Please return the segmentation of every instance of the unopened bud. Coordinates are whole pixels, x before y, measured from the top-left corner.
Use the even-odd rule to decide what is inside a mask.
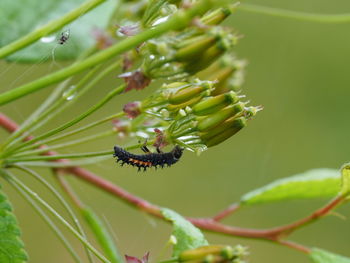
[[[199,102],[202,98],[202,96],[198,95],[200,96],[197,96],[191,99],[184,102],[184,103],[173,105],[174,104],[169,104],[167,107],[168,110],[171,111],[176,111],[187,107],[195,104]]]
[[[215,127],[231,117],[232,117],[241,112],[244,110],[244,103],[236,103],[236,104],[228,106],[225,108],[216,113],[210,115],[200,120],[199,119],[198,125],[197,127],[199,131],[206,131],[214,127]]]
[[[140,109],[141,103],[140,101],[133,101],[135,102],[130,102],[124,105],[123,110],[126,115],[131,119],[133,119],[137,117],[141,112],[141,107]]]
[[[223,20],[227,18],[232,12],[230,9],[226,8],[220,8],[213,11],[202,17],[200,21],[204,24],[209,26],[210,25],[216,25],[220,24]]]
[[[197,259],[202,259],[206,256],[208,255],[221,254],[222,249],[226,246],[220,245],[210,245],[208,246],[203,246],[195,249],[187,250],[183,252],[179,255],[179,260],[180,262],[192,260]]]
[[[239,97],[236,93],[231,91],[227,93],[216,96],[203,100],[192,107],[192,112],[197,115],[207,115],[216,112],[230,104],[233,104],[239,101]]]
[[[218,126],[211,129],[205,132],[200,133],[199,135],[202,140],[206,143],[207,141],[212,139],[212,138],[217,136],[223,133],[227,130],[233,129],[237,129],[237,131],[241,129],[247,125],[245,117],[241,117],[237,118],[235,117],[231,117],[224,122]]]
[[[214,45],[209,48],[204,52],[201,54],[200,58],[197,59],[190,62],[184,66],[186,72],[191,73],[189,74],[194,74],[199,71],[207,67],[212,63],[225,52],[225,50],[222,46],[218,45]]]
[[[239,131],[244,127],[246,126],[246,121],[243,119],[245,118],[239,118],[233,127],[227,129],[221,133],[216,135],[209,138],[205,143],[207,146],[208,147],[212,147],[221,143],[229,138],[235,134]]]
[[[200,36],[192,40],[191,43],[176,51],[175,58],[178,61],[192,61],[197,58],[201,57],[202,53],[214,44],[216,43],[217,37],[208,35],[203,35],[205,36]]]
[[[246,66],[247,62],[243,60],[237,60],[237,58],[231,54],[225,54],[224,56],[205,69],[196,74],[201,79],[206,79],[212,81],[216,81],[215,90],[213,91],[213,95],[216,95],[224,93],[230,90],[237,90],[242,84],[244,80],[244,67]]]
[[[195,249],[185,251],[180,254],[178,258],[178,262],[195,263],[224,263],[239,262],[246,253],[237,253],[238,251],[237,249],[230,246],[218,245],[211,245],[207,246],[203,246]]]
[[[207,88],[203,86],[192,86],[190,87],[185,87],[180,89],[176,92],[171,94],[168,99],[169,103],[171,104],[175,104],[175,105],[183,103],[197,96]]]

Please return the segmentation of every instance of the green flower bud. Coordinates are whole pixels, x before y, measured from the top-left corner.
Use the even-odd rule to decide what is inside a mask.
[[[187,250],[181,253],[178,258],[180,262],[182,262],[197,259],[203,259],[205,256],[210,255],[220,255],[222,250],[227,246],[219,245],[210,245],[208,246],[203,246],[195,249]]]
[[[230,92],[213,97],[208,98],[204,100],[203,100],[192,107],[192,112],[197,115],[207,115],[216,112],[230,104],[233,104],[239,101],[239,96],[234,92],[232,91]]]
[[[176,92],[171,94],[168,99],[169,103],[177,105],[178,104],[184,103],[189,100],[197,96],[201,93],[206,90],[206,87],[200,86],[192,86],[190,87],[185,87],[181,89],[180,89]]]
[[[203,35],[205,36],[200,36],[195,38],[187,45],[185,45],[176,52],[174,57],[176,61],[191,61],[201,56],[205,50],[206,50],[214,44],[216,43],[217,37],[208,35]]]
[[[242,262],[241,259],[245,254],[245,249],[243,254],[238,252],[242,249],[238,249],[244,247],[238,246],[236,247],[240,247],[237,249],[230,246],[218,245],[210,245],[204,246],[198,248],[185,251],[180,254],[178,258],[178,262],[195,263],[219,263]]]
[[[173,13],[177,11],[177,10],[176,6],[170,4],[173,2],[175,3],[179,1],[168,1],[150,0],[152,1],[148,1],[148,5],[146,10],[142,19],[142,24],[145,28],[150,27],[157,23],[157,20],[172,14]]]
[[[227,130],[233,129],[237,129],[237,131],[241,129],[247,125],[246,121],[247,122],[245,117],[241,117],[237,118],[236,117],[232,117],[228,119],[220,125],[209,130],[205,132],[201,132],[199,135],[199,136],[203,141],[205,143],[209,140],[221,134]]]
[[[212,63],[225,52],[226,49],[222,46],[217,44],[217,45],[212,46],[203,52],[199,58],[195,60],[193,60],[188,63],[184,65],[184,71],[188,72],[190,74],[194,74],[199,71],[202,70],[207,67]]]
[[[168,110],[171,111],[176,111],[187,107],[193,105],[197,103],[201,100],[203,96],[197,96],[193,98],[188,100],[183,103],[174,105],[173,104],[169,104],[167,107]]]
[[[232,127],[227,129],[221,133],[214,136],[212,136],[204,143],[208,146],[206,147],[212,147],[221,143],[229,138],[235,134],[239,131],[244,127],[246,126],[246,121],[242,118],[238,119],[237,119]]]
[[[206,131],[221,124],[222,123],[226,120],[240,113],[244,110],[244,106],[245,104],[240,102],[233,105],[228,106],[220,111],[210,115],[198,121],[198,125],[197,127],[199,131]]]
[[[209,13],[202,17],[200,21],[204,24],[207,25],[217,25],[219,24],[231,14],[232,12],[230,9],[226,8],[219,8]]]
[[[200,32],[189,31],[170,38],[161,38],[157,40],[150,41],[143,47],[141,52],[144,56],[144,61],[142,67],[144,74],[150,78],[158,78],[171,77],[174,79],[182,78],[195,73],[207,67],[228,50],[232,48],[235,44],[237,40],[237,36],[219,27],[212,27],[209,32],[198,31]],[[159,45],[165,46],[164,51],[160,51]]]
[[[197,73],[198,78],[203,79],[211,80],[212,81],[216,81],[215,90],[213,91],[213,95],[216,95],[224,93],[230,90],[235,90],[239,89],[242,84],[244,80],[244,68],[247,63],[243,60],[239,60],[234,56],[230,54],[226,54],[221,58],[205,69]]]

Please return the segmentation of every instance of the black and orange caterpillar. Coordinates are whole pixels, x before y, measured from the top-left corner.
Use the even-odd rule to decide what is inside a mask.
[[[114,148],[114,154],[113,156],[117,158],[117,162],[121,162],[121,166],[122,165],[126,164],[138,167],[138,171],[143,167],[144,171],[148,168],[154,167],[156,168],[159,166],[163,168],[165,165],[170,166],[176,163],[181,157],[184,149],[179,146],[175,146],[170,152],[162,153],[158,147],[157,149],[157,153],[151,153],[148,148],[144,144],[141,148],[146,154],[139,155],[131,153],[120,147],[116,146]]]

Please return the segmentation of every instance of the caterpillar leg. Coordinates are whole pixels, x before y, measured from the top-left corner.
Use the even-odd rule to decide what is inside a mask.
[[[142,147],[141,145],[141,150],[145,153],[150,153],[152,152],[148,149],[147,144],[147,139],[146,139],[143,145]],[[139,142],[140,144],[140,141]]]
[[[156,147],[157,154],[158,153],[163,153],[160,149],[160,147]]]

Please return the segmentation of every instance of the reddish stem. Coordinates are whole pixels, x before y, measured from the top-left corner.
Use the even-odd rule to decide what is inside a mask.
[[[240,204],[238,203],[234,203],[228,207],[220,212],[218,214],[211,218],[214,219],[212,220],[219,221],[226,217],[235,212],[240,208]]]
[[[312,222],[328,214],[333,209],[345,200],[343,196],[338,196],[323,207],[317,210],[308,216],[304,218],[287,225],[282,226],[269,229],[257,229],[241,228],[222,224],[218,221],[235,211],[239,208],[239,204],[232,205],[212,218],[188,218],[188,220],[198,227],[205,230],[221,233],[233,236],[238,236],[248,238],[254,238],[272,241],[305,253],[310,253],[310,249],[294,242],[283,240],[280,238],[287,236],[294,230]],[[164,219],[163,215],[161,213],[161,208],[145,200],[130,193],[118,186],[104,179],[85,169],[78,167],[70,167],[66,168],[60,168],[60,171],[70,173],[88,182],[93,185],[110,193],[121,199],[127,203],[159,218]],[[14,132],[18,127],[18,125],[3,114],[0,113],[0,125],[10,132]],[[57,153],[49,150],[45,155],[56,155]],[[60,162],[67,162],[67,160],[56,160]],[[43,144],[41,147],[45,147]]]

